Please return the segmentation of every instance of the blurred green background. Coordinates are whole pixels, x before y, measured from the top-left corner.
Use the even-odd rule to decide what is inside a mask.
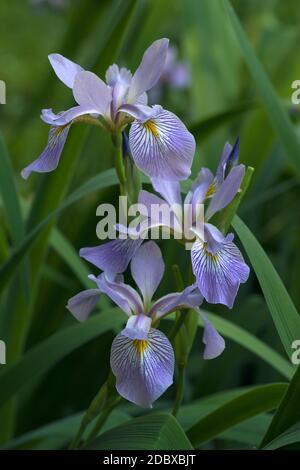
[[[168,37],[179,50],[179,58],[188,61],[191,75],[190,87],[182,90],[165,87],[159,103],[179,115],[196,137],[197,149],[193,169],[194,176],[202,165],[215,169],[225,141],[233,142],[238,134],[241,139],[240,162],[254,167],[255,171],[251,186],[238,212],[264,248],[285,285],[298,310],[300,306],[299,278],[300,274],[300,194],[299,177],[291,164],[279,135],[272,130],[269,117],[258,93],[256,80],[246,67],[237,37],[224,10],[223,0],[74,0],[57,7],[49,2],[32,2],[25,0],[0,1],[0,77],[7,85],[7,105],[0,105],[0,128],[9,153],[22,203],[22,214],[29,214],[25,228],[29,231],[50,212],[60,205],[65,197],[90,178],[113,166],[113,149],[109,137],[97,128],[73,127],[57,173],[33,176],[27,182],[21,179],[20,170],[39,155],[46,143],[48,128],[39,118],[40,109],[53,107],[55,112],[68,108],[72,102],[71,92],[54,75],[47,58],[48,53],[58,52],[104,77],[105,70],[112,61],[135,70],[146,47],[159,37]],[[23,266],[29,286],[30,298],[24,293],[22,273],[15,274],[0,298],[0,338],[7,341],[7,364],[22,358],[24,353],[55,333],[76,323],[65,308],[68,298],[82,289],[85,274],[93,270],[78,260],[76,254],[81,247],[96,245],[96,207],[103,202],[117,202],[118,189],[114,186],[88,194],[61,214],[53,232],[49,225],[35,241]],[[22,384],[15,401],[7,401],[1,412],[0,436],[3,446],[13,436],[19,436],[54,421],[69,417],[86,408],[108,374],[110,344],[119,326],[117,325],[58,360],[50,370]],[[299,45],[300,33],[300,10],[297,0],[234,0],[232,4],[263,68],[271,79],[283,107],[291,117],[295,131],[299,133],[300,108],[291,104],[291,83],[300,77]],[[203,361],[201,335],[198,331],[189,362],[184,397],[185,408],[178,416],[184,427],[190,427],[195,411],[188,413],[188,405],[199,402],[199,416],[219,403],[214,394],[238,388],[285,380],[280,373],[248,349],[229,339],[224,354],[214,361]],[[205,306],[209,311],[220,315],[246,330],[280,353],[284,352],[256,277],[252,272],[250,280],[241,287],[233,311],[221,306]],[[258,443],[270,419],[265,415],[262,420],[246,421],[242,430],[235,427],[201,446],[208,449],[232,448],[251,448]],[[178,250],[175,242],[161,244],[167,268],[158,295],[175,289],[171,267],[177,261],[187,279],[189,254]],[[1,204],[1,240],[0,261],[5,262],[15,241],[9,230],[9,220]],[[61,439],[31,438],[23,445],[27,448],[58,448],[65,445]],[[129,404],[120,409],[107,425],[117,424],[144,411]],[[168,408],[175,395],[173,386],[155,405],[155,409]],[[207,407],[200,408],[203,396]],[[103,301],[102,308],[107,309],[109,304]]]

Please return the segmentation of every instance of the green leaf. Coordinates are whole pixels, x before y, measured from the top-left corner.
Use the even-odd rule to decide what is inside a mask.
[[[106,450],[172,450],[192,450],[191,445],[179,423],[172,415],[161,413],[154,413],[148,415],[132,419],[129,422],[119,426],[103,434],[99,437],[90,445],[89,449]]]
[[[19,245],[24,236],[25,232],[22,216],[20,202],[18,195],[14,176],[9,155],[8,154],[2,137],[0,134],[0,189],[5,209],[11,236],[15,245]]]
[[[241,394],[241,395],[229,401],[214,411],[198,421],[195,425],[190,428],[187,435],[194,447],[198,447],[203,443],[211,439],[234,426],[252,417],[264,412],[269,411],[277,407],[284,394],[287,389],[287,384],[275,383],[256,387],[249,391]]]
[[[6,214],[10,233],[14,246],[19,246],[24,238],[25,234],[25,228],[22,215],[20,200],[18,194],[11,162],[2,136],[0,134],[0,190]],[[22,267],[21,279],[24,290],[28,300],[29,296],[28,267],[26,263]]]
[[[85,264],[81,259],[78,253],[71,244],[68,240],[58,229],[54,228],[51,234],[50,243],[53,248],[71,269],[80,281],[85,288],[90,288],[92,284],[88,277],[90,271]]]
[[[202,142],[207,138],[214,132],[232,121],[237,118],[239,118],[244,114],[256,108],[258,104],[253,101],[248,101],[243,103],[232,106],[231,108],[220,111],[202,119],[200,122],[191,124],[189,127],[190,132],[193,134],[197,141]]]
[[[0,406],[31,382],[30,381],[38,378],[54,366],[59,361],[76,349],[107,331],[121,326],[124,320],[124,316],[116,307],[106,312],[93,316],[83,324],[79,323],[59,331],[27,352],[22,358],[15,363],[6,366],[0,373]]]
[[[276,351],[257,338],[255,336],[239,326],[228,320],[223,318],[219,315],[213,314],[207,311],[203,311],[208,318],[216,328],[220,334],[232,340],[259,357],[279,372],[286,378],[290,380],[293,376],[295,367],[291,364]],[[198,315],[198,325],[202,327],[204,326],[204,320]],[[173,315],[166,318],[166,321],[171,320],[175,320],[175,316]]]
[[[74,273],[85,288],[90,288],[95,287],[93,283],[88,277],[90,271],[77,252],[69,241],[55,226],[51,233],[50,240],[50,244],[53,248],[65,262]],[[108,308],[109,304],[108,300],[105,296],[101,296],[99,302],[99,306],[101,306],[101,309]]]
[[[254,386],[251,387],[245,387],[229,390],[222,392],[215,393],[211,395],[205,396],[189,404],[181,406],[177,419],[185,431],[190,428],[203,418],[230,400],[237,397],[243,393],[247,392],[255,388]],[[252,446],[258,446],[270,423],[272,417],[265,413],[253,417],[244,421],[225,431],[220,434],[219,438],[248,444]]]
[[[205,311],[205,314],[219,332],[221,334],[239,344],[259,357],[279,372],[286,378],[290,380],[293,375],[295,370],[294,366],[290,363],[277,352],[243,328],[236,325],[232,322],[219,316]],[[198,322],[202,327],[204,324],[203,319],[200,316]]]
[[[138,4],[137,0],[122,0],[119,4],[117,11],[113,16],[113,25],[108,33],[110,33],[109,38],[102,52],[98,55],[97,60],[93,67],[96,74],[103,75],[108,67],[117,60],[120,51],[126,39],[130,25],[134,17],[135,11]]]
[[[270,441],[275,439],[281,434],[287,431],[290,427],[294,425],[300,421],[300,409],[299,405],[300,387],[300,366],[298,366],[296,372],[280,405],[277,411],[274,416],[269,428],[262,442],[261,446],[266,446]]]
[[[272,126],[279,137],[291,162],[299,173],[300,170],[300,141],[288,115],[281,104],[270,80],[256,56],[254,51],[245,33],[235,12],[231,6],[229,0],[223,0],[224,5],[231,23],[243,56],[253,80],[256,85]]]
[[[82,419],[83,413],[78,413],[68,417],[45,425],[16,438],[7,443],[3,446],[6,450],[13,449],[37,449],[35,448],[44,449],[45,447],[45,441],[51,439],[55,439],[55,445],[53,449],[57,449],[67,445],[70,441],[74,434],[74,429],[78,428]],[[130,416],[126,412],[119,410],[113,410],[111,414],[103,425],[102,432],[104,432],[129,420]]]
[[[52,220],[73,204],[85,196],[100,189],[119,184],[114,170],[110,169],[90,179],[76,190],[66,199],[62,205],[53,211],[32,230],[28,233],[19,247],[14,250],[11,256],[0,269],[0,293],[1,293],[15,272],[23,258],[36,238],[47,225],[52,222]]]
[[[291,444],[298,443],[300,442],[300,422],[289,428],[285,432],[281,434],[266,445],[263,448],[263,450],[274,450]]]
[[[274,322],[276,328],[287,354],[290,360],[292,352],[292,342],[300,338],[300,317],[286,289],[268,257],[259,243],[249,229],[239,217],[235,215],[232,225],[240,239],[248,256],[252,266],[255,272]]]
[[[64,198],[76,168],[77,161],[81,153],[90,128],[79,125],[72,128],[69,136],[59,165],[55,172],[40,178],[40,185],[35,198],[28,221],[28,225],[29,229],[37,224],[47,216],[52,211],[57,208]],[[118,2],[119,6],[113,17],[113,22],[107,34],[102,34],[96,46],[96,64],[93,68],[96,73],[102,74],[108,65],[116,59],[121,46],[126,36],[134,8],[136,4],[136,0],[127,0],[122,2]],[[32,288],[35,290],[38,284],[38,280],[40,271],[47,247],[52,224],[50,224],[38,236],[31,253]],[[111,7],[114,12],[115,3]]]

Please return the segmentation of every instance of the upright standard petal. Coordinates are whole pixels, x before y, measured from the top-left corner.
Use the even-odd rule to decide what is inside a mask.
[[[161,281],[164,271],[164,264],[160,248],[158,246],[155,242],[149,241],[140,246],[131,260],[131,270],[132,276],[143,296],[144,305],[149,306],[154,293]]]
[[[90,314],[95,307],[99,299],[101,292],[97,289],[89,289],[79,293],[73,297],[69,299],[68,303],[66,307],[78,321],[83,322],[87,319]]]
[[[142,222],[139,228],[140,232],[140,237],[143,237],[144,233],[152,228],[161,226],[172,230],[177,233],[182,234],[182,226],[181,222],[182,216],[182,207],[176,204],[171,205],[158,196],[142,189],[139,194],[140,214],[148,218],[144,223]]]
[[[195,139],[176,115],[161,108],[153,111],[153,116],[145,121],[139,120],[134,121],[131,127],[129,137],[129,142],[133,158],[138,168],[151,177],[169,180],[182,180],[187,178],[190,174],[190,170],[195,150]]]
[[[70,88],[73,88],[75,78],[78,72],[85,70],[81,66],[71,61],[60,54],[54,53],[48,56],[51,65],[54,71],[57,76],[64,84]]]
[[[115,119],[119,108],[126,100],[128,92],[132,77],[132,75],[130,71],[124,68],[119,69],[119,68],[116,64],[112,64],[108,69],[106,73],[106,80],[108,84],[112,89],[112,94],[111,109],[112,119]]]
[[[169,181],[164,179],[158,178],[153,178],[151,179],[152,185],[155,191],[161,194],[161,195],[170,205],[177,204],[181,206],[182,202],[181,198],[180,185],[178,181]]]
[[[116,377],[116,387],[119,394],[126,399],[142,407],[151,407],[153,402],[160,397],[173,382],[174,368],[174,353],[171,344],[165,335],[157,329],[150,329],[147,340],[141,340],[129,338],[123,334],[124,330],[114,339],[111,350],[111,365],[112,371]]]
[[[81,257],[105,272],[111,274],[122,273],[126,270],[129,263],[137,250],[144,240],[137,239],[135,240],[130,239],[117,239],[95,247],[82,248],[79,253]]]
[[[245,263],[241,253],[234,243],[226,238],[224,242],[218,244],[218,249],[215,253],[209,252],[207,243],[197,239],[192,248],[191,255],[193,271],[197,281],[198,287],[207,302],[224,304],[232,308],[240,283],[246,282],[249,275],[249,268]]]
[[[171,45],[168,49],[167,56],[163,73],[160,78],[159,83],[165,83],[175,88],[185,88],[189,86],[191,80],[189,68],[187,63],[182,61],[178,61],[178,52],[176,47]]]
[[[109,296],[111,300],[123,310],[129,316],[133,314],[137,315],[143,313],[143,305],[140,297],[136,291],[132,287],[128,285],[123,282],[122,275],[120,280],[120,278],[113,276],[106,275],[103,273],[98,277],[93,276],[95,275],[90,275],[89,278],[96,283],[100,291],[100,292],[104,293]]]
[[[169,43],[169,39],[163,38],[152,43],[152,44],[144,53],[141,63],[132,78],[128,96],[128,103],[134,103],[139,96],[153,87],[159,79],[164,69],[167,53]]]
[[[111,88],[104,83],[98,76],[91,72],[83,71],[76,75],[73,90],[73,94],[75,99],[78,104],[84,106],[88,106],[96,110],[99,114],[104,115],[109,111],[109,109],[112,97],[112,92]]]
[[[71,124],[61,127],[51,127],[49,133],[47,146],[38,158],[29,165],[22,170],[21,175],[26,180],[32,172],[45,173],[50,172],[56,169],[59,163],[61,155]]]
[[[241,164],[235,167],[231,170],[229,174],[224,181],[220,184],[215,192],[209,205],[206,212],[206,219],[208,220],[217,212],[224,208],[230,203],[237,193],[241,185],[245,172],[245,166]]]
[[[201,315],[204,321],[204,327],[203,342],[205,346],[203,357],[206,360],[214,359],[222,354],[225,348],[225,342],[223,338],[214,327],[208,319],[206,315],[202,314]]]
[[[193,184],[184,201],[185,209],[188,223],[191,225],[195,224],[198,220],[201,205],[203,205],[206,198],[209,197],[214,190],[213,179],[213,175],[211,171],[206,168],[202,168],[198,175],[197,179]]]
[[[119,69],[118,65],[116,64],[111,64],[113,65],[109,66],[106,72],[105,78],[108,85],[112,87],[117,83],[120,82],[126,83],[128,85],[130,84],[132,77],[130,70],[123,68]]]

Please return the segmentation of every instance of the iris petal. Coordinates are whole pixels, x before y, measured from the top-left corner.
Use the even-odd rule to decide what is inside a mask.
[[[144,240],[120,239],[114,240],[95,247],[88,247],[80,250],[80,256],[96,266],[100,269],[108,273],[115,274],[124,272],[136,251]]]
[[[222,354],[225,348],[225,342],[223,338],[214,327],[205,315],[202,315],[204,322],[204,326],[203,343],[205,344],[205,348],[204,352],[203,357],[206,360],[214,359]]]
[[[75,99],[78,104],[82,106],[86,106],[90,107],[100,114],[104,115],[107,113],[112,97],[112,92],[111,88],[104,83],[98,76],[91,72],[85,71],[80,71],[76,76],[74,81],[73,94]]]
[[[126,327],[121,333],[128,338],[132,339],[141,340],[147,340],[149,331],[150,331],[152,320],[150,317],[143,314],[139,314],[137,315],[133,315],[129,318],[127,322]]]
[[[74,107],[56,114],[50,109],[43,109],[41,115],[41,119],[46,123],[50,125],[57,126],[63,126],[71,123],[75,119],[79,117],[84,115],[95,114],[100,114],[96,109],[89,106],[74,106]]]
[[[73,88],[75,78],[77,73],[84,70],[81,66],[71,61],[60,54],[55,53],[48,56],[50,63],[53,68],[56,75],[64,84],[70,88]]]
[[[186,179],[190,174],[190,170],[195,150],[195,142],[194,138],[177,116],[168,111],[162,109],[153,116],[144,122],[138,120],[134,121],[131,127],[129,137],[129,142],[133,158],[137,166],[148,176],[170,180],[179,180]]]
[[[96,305],[99,299],[101,292],[97,289],[89,289],[79,293],[73,297],[68,301],[67,308],[78,321],[82,322],[86,320]]]
[[[90,275],[89,278],[96,283],[100,291],[100,292],[104,293],[109,296],[111,300],[123,310],[127,315],[136,314],[143,314],[143,305],[140,297],[136,291],[129,285],[123,282],[123,276],[112,277],[104,274],[106,273],[102,273],[99,277],[95,277],[94,275]]]
[[[116,387],[120,395],[126,399],[140,406],[147,407],[151,407],[153,402],[163,394],[168,387],[172,385],[173,381],[174,367],[174,353],[171,344],[165,335],[157,329],[150,329],[147,340],[130,339],[121,333],[114,339],[111,351],[111,367],[113,372],[116,377]]]
[[[181,292],[177,292],[168,294],[164,296],[158,300],[153,304],[151,309],[149,313],[153,318],[157,319],[162,317],[178,309],[191,308],[195,308],[200,306],[203,300],[203,297],[200,292],[196,284],[187,287]]]
[[[143,244],[136,252],[131,262],[131,272],[134,280],[142,293],[145,305],[149,304],[152,298],[152,297],[161,281],[165,268],[162,256],[161,251],[156,243],[152,241],[150,241]]]
[[[225,240],[217,252],[213,254],[207,250],[207,244],[201,240],[197,239],[193,246],[191,253],[193,271],[196,277],[199,290],[207,301],[211,303],[220,303],[232,308],[240,283],[246,282],[249,275],[249,268],[246,264],[239,250],[233,242]]]
[[[59,163],[61,155],[71,124],[68,125],[61,127],[51,127],[49,133],[48,138],[48,142],[46,147],[39,157],[35,160],[29,165],[22,170],[21,175],[26,180],[32,172],[45,173],[50,172],[56,169]]]
[[[215,192],[209,205],[206,212],[206,217],[208,221],[215,213],[219,211],[225,207],[230,203],[237,193],[244,177],[245,171],[245,166],[241,164],[233,168],[229,174],[224,181],[220,184]]]
[[[161,194],[161,195],[170,205],[175,204],[181,205],[182,204],[180,188],[180,185],[178,181],[170,181],[158,178],[152,178],[151,182],[153,187],[155,191]]]
[[[134,103],[140,95],[154,86],[157,82],[164,69],[168,48],[169,40],[165,38],[153,42],[149,48],[144,53],[141,63],[134,74],[132,78],[128,99],[128,102]]]

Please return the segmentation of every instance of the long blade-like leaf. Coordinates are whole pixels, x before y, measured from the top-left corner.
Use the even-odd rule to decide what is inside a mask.
[[[254,50],[249,42],[245,33],[235,12],[231,6],[229,0],[223,0],[226,9],[243,56],[253,80],[256,85],[270,121],[274,129],[281,141],[291,162],[299,173],[300,169],[300,140],[292,124],[288,115],[281,104],[271,82],[255,54]]]
[[[296,340],[300,338],[300,317],[286,289],[268,257],[259,243],[248,228],[238,216],[235,216],[232,225],[239,237],[249,258],[261,287],[277,331],[288,356],[290,359],[292,352],[292,343]]]
[[[52,212],[31,231],[28,233],[19,247],[15,249],[11,256],[7,261],[0,269],[0,293],[1,293],[15,272],[23,258],[36,238],[47,225],[52,222],[53,219],[59,215],[66,209],[86,195],[98,190],[117,184],[118,182],[115,171],[111,169],[106,171],[95,177],[93,177],[76,190],[65,200],[63,204]]]
[[[244,329],[225,319],[217,315],[205,312],[206,315],[219,332],[226,337],[234,341],[247,349],[262,359],[285,377],[290,380],[294,373],[294,367],[285,358],[263,342]],[[203,325],[203,319],[199,317],[199,324]]]
[[[19,246],[23,240],[25,235],[25,228],[22,216],[21,206],[10,159],[2,136],[0,134],[0,189],[10,233],[14,246]],[[29,296],[28,266],[26,262],[24,263],[21,274],[22,284],[28,300]]]
[[[264,447],[263,446],[263,450],[274,450],[291,444],[298,443],[300,442],[300,422],[289,428],[285,432],[281,434],[270,442]]]
[[[260,386],[240,395],[240,396],[229,401],[196,423],[186,434],[194,447],[198,447],[203,443],[209,440],[235,425],[261,413],[272,410],[277,407],[284,394],[287,389],[287,384],[273,384]]]
[[[4,205],[9,227],[10,233],[15,245],[19,245],[24,236],[25,232],[22,216],[20,203],[18,195],[10,159],[2,137],[0,134],[0,190]]]
[[[183,430],[176,419],[172,415],[160,413],[155,413],[130,420],[129,422],[119,426],[103,434],[93,442],[89,448],[94,449],[115,450],[119,449],[126,450],[190,450],[192,447]]]
[[[59,331],[29,351],[17,362],[7,366],[0,372],[0,406],[4,403],[27,385],[30,384],[30,380],[35,380],[54,366],[59,361],[76,349],[90,341],[105,332],[121,326],[125,316],[117,309],[115,308],[103,313],[93,316],[84,324],[78,323]]]
[[[271,441],[283,433],[289,428],[295,424],[300,421],[300,409],[299,405],[300,387],[300,366],[298,366],[297,370],[281,403],[277,411],[274,416],[269,428],[263,440],[261,445],[264,446]]]

